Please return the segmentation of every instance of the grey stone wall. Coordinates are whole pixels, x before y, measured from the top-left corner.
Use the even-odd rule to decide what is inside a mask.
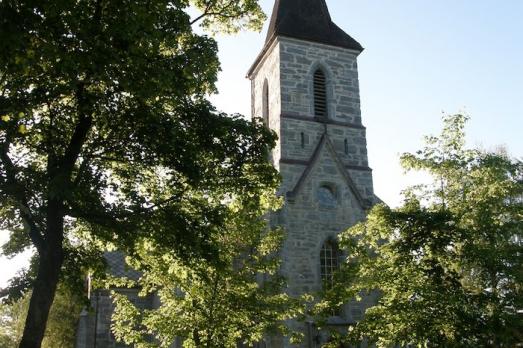
[[[312,77],[317,68],[321,68],[325,74],[327,79],[328,115],[331,120],[361,125],[361,118],[359,88],[357,64],[357,52],[321,44],[288,38],[279,37],[280,57],[282,114],[290,113],[312,117],[314,108],[313,109],[312,89],[313,91]]]
[[[280,123],[281,105],[282,101],[280,92],[281,88],[280,83],[280,58],[279,53],[280,51],[279,42],[275,41],[268,49],[260,63],[254,77],[251,82],[252,104],[252,117],[262,119],[263,115],[263,87],[266,80],[268,84],[269,94],[269,128],[275,132],[279,138],[281,137],[280,130]],[[272,156],[276,168],[279,168],[279,161],[281,157],[281,147],[279,141],[273,151]]]
[[[115,339],[111,331],[111,317],[114,311],[114,305],[109,291],[105,290],[95,290],[91,297],[91,308],[83,312],[80,319],[77,334],[76,348],[127,348],[128,346],[122,343],[118,343]],[[135,306],[142,309],[149,309],[154,308],[156,300],[154,296],[140,297],[137,289],[114,289],[120,293],[126,295]]]
[[[373,192],[372,172],[368,165],[366,142],[366,131],[361,119],[357,65],[357,52],[316,43],[278,37],[259,64],[251,77],[253,86],[253,117],[262,117],[262,103],[263,81],[267,78],[270,86],[270,127],[279,135],[278,146],[274,158],[282,177],[280,194],[286,197],[286,202],[282,210],[271,217],[271,223],[285,227],[286,237],[282,251],[282,272],[287,278],[289,295],[298,296],[305,293],[316,293],[321,290],[322,284],[320,272],[320,251],[325,242],[336,238],[338,234],[365,218],[368,207],[377,201]],[[321,119],[314,116],[313,75],[317,68],[322,68],[327,80],[328,118]],[[337,324],[349,324],[361,319],[365,308],[373,302],[373,298],[367,298],[361,303],[347,303],[339,315],[330,319]],[[325,184],[333,189],[337,203],[331,207],[322,206],[318,199],[318,189]],[[289,323],[309,335],[326,338],[323,333],[315,331],[313,324]],[[278,343],[273,342],[271,347],[290,347],[290,343],[284,339]],[[312,344],[309,340],[300,346],[307,347]]]

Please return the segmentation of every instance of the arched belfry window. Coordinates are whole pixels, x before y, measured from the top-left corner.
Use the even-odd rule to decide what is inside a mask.
[[[268,82],[269,81],[265,80],[263,85],[262,100],[262,115],[264,124],[268,127],[270,126],[269,121],[269,89]]]
[[[320,254],[320,273],[322,281],[324,286],[331,287],[334,282],[334,273],[339,269],[341,253],[336,242],[332,240],[327,240],[323,245]]]
[[[313,81],[314,105],[314,112],[315,116],[319,117],[326,118],[328,114],[327,105],[326,77],[324,72],[319,68],[314,72]]]

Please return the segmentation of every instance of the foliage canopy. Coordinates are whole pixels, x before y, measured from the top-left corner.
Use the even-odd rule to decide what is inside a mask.
[[[326,296],[329,303],[342,303],[373,291],[378,291],[379,299],[376,305],[367,309],[364,319],[349,330],[341,340],[357,342],[368,338],[380,347],[412,344],[425,347],[460,347],[483,346],[512,347],[523,341],[523,243],[523,165],[502,152],[488,152],[477,150],[469,150],[464,147],[464,126],[467,118],[461,114],[445,117],[443,133],[438,137],[427,137],[425,148],[415,154],[404,154],[401,159],[405,170],[423,170],[433,177],[432,183],[411,188],[406,191],[404,204],[395,210],[380,204],[370,212],[367,220],[342,234],[341,243],[349,256],[342,270],[341,282]]]
[[[264,16],[255,0],[91,0],[67,1],[8,0],[0,2],[0,229],[9,230],[12,237],[2,252],[11,256],[32,245],[37,251],[35,277],[18,283],[27,284],[33,288],[22,347],[39,347],[44,334],[47,317],[59,279],[90,267],[90,260],[100,258],[97,246],[111,244],[132,255],[137,241],[144,237],[156,239],[185,258],[214,259],[218,253],[212,226],[224,225],[227,207],[223,202],[231,194],[251,196],[264,187],[273,185],[278,176],[266,160],[267,147],[273,145],[274,137],[263,126],[245,121],[238,115],[231,117],[218,112],[206,100],[206,96],[214,91],[219,65],[215,40],[192,30],[199,23],[208,29],[232,32],[245,28],[260,29]],[[193,19],[189,14],[191,5],[203,14]]]
[[[116,298],[116,308],[113,318],[113,331],[118,339],[137,347],[170,347],[176,338],[182,341],[185,347],[232,347],[240,343],[250,346],[263,340],[265,335],[279,333],[291,334],[284,324],[285,320],[300,316],[304,311],[302,299],[293,299],[283,293],[285,282],[277,273],[280,263],[278,252],[283,239],[283,231],[279,229],[268,229],[265,216],[279,205],[272,190],[268,190],[263,195],[255,197],[237,197],[230,203],[225,225],[216,242],[220,249],[220,256],[217,262],[200,261],[188,263],[161,245],[148,241],[140,245],[134,258],[129,258],[130,265],[144,272],[138,282],[123,281],[128,286],[142,288],[142,296],[153,294],[158,295],[160,304],[157,309],[145,310],[137,308],[125,295],[113,294]],[[113,281],[112,286],[121,284],[121,279]]]

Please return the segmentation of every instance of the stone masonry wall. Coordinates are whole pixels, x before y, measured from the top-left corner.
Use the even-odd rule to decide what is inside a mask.
[[[362,124],[359,97],[359,87],[357,67],[357,53],[344,49],[308,42],[286,38],[280,38],[279,46],[280,50],[281,108],[281,159],[308,161],[312,155],[322,134],[327,133],[340,161],[345,165],[357,183],[361,193],[369,199],[374,200],[372,177],[368,163],[366,143],[366,130]],[[313,114],[314,107],[313,88],[313,74],[317,68],[321,68],[327,76],[328,118],[325,122],[320,122]],[[292,186],[295,182],[286,182],[285,185]]]
[[[311,97],[313,89],[312,78],[314,72],[318,67],[323,69],[327,79],[328,112],[329,118],[336,121],[345,122],[361,126],[361,118],[359,88],[357,64],[357,52],[322,44],[286,38],[279,38],[280,52],[280,69],[282,108],[282,113],[289,113],[312,117],[314,103]]]
[[[263,90],[265,82],[268,82],[269,98],[269,128],[275,132],[279,138],[281,137],[280,130],[281,97],[280,92],[280,61],[279,52],[280,50],[279,43],[275,41],[273,45],[269,48],[261,62],[255,76],[251,81],[252,104],[252,117],[262,119],[263,115]],[[271,154],[277,170],[279,166],[279,160],[281,156],[281,147],[279,141]]]
[[[129,346],[116,341],[111,331],[111,317],[114,311],[114,304],[109,291],[105,290],[95,290],[91,298],[91,307],[89,311],[84,311],[80,319],[79,327],[77,331],[77,337],[76,348],[125,348]],[[144,309],[148,309],[155,308],[155,296],[142,297],[138,296],[139,291],[136,289],[114,289],[118,292],[127,296],[131,302],[135,304],[137,308]]]
[[[271,218],[271,223],[283,226],[287,232],[282,252],[282,274],[287,277],[289,295],[298,296],[305,293],[317,293],[322,287],[320,271],[320,251],[325,242],[336,238],[338,234],[365,218],[368,204],[376,201],[373,190],[372,172],[368,165],[366,142],[366,132],[361,119],[357,65],[357,53],[349,50],[294,39],[279,37],[260,63],[253,77],[253,108],[255,117],[261,117],[263,82],[267,77],[270,87],[270,127],[279,135],[277,154],[274,159],[283,179],[279,193],[287,198],[283,209]],[[318,67],[325,72],[327,83],[328,119],[320,119],[314,116],[313,75]],[[361,319],[365,308],[373,302],[371,297],[358,304],[351,302],[344,306],[339,316],[331,318],[334,324],[350,323]],[[335,206],[326,207],[321,205],[318,199],[318,188],[327,184],[334,192],[336,199]],[[312,332],[305,325],[293,322],[292,326],[305,332]],[[270,347],[290,347],[290,343],[284,340],[279,344],[274,344]],[[310,340],[300,345],[305,347],[311,344]]]

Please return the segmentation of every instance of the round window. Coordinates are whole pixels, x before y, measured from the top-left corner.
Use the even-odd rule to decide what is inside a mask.
[[[320,205],[320,206],[324,207],[331,208],[335,207],[337,205],[337,201],[336,196],[334,190],[330,187],[326,185],[322,185],[318,190],[317,195],[318,201]]]

